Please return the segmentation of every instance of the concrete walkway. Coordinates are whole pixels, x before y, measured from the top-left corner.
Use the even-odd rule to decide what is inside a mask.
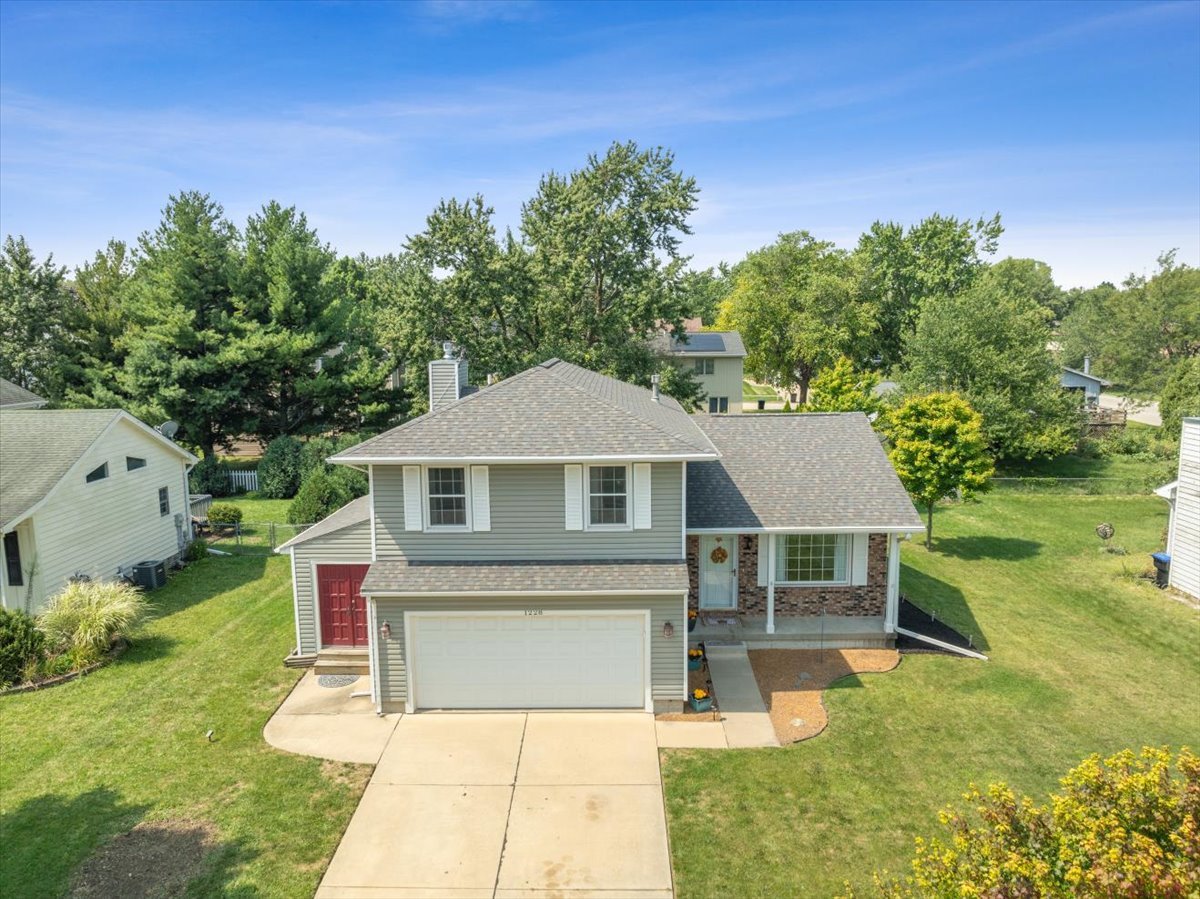
[[[745,645],[740,643],[727,645],[706,643],[705,648],[709,671],[721,716],[727,744],[731,748],[762,747],[776,747],[780,745],[756,682]]]
[[[263,729],[263,737],[271,745],[288,752],[353,763],[376,764],[402,715],[377,716],[369,695],[353,695],[370,692],[368,678],[364,676],[347,686],[335,688],[320,687],[316,674],[308,670]]]
[[[575,899],[671,899],[673,891],[654,719],[641,713],[474,713],[405,715],[397,725],[317,892],[319,899],[335,897],[421,899],[549,899],[554,896]]]

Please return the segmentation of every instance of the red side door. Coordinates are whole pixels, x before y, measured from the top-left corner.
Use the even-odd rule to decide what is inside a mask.
[[[370,565],[317,565],[317,574],[322,644],[326,646],[366,646],[368,641],[367,632],[367,613],[366,602],[359,591]]]

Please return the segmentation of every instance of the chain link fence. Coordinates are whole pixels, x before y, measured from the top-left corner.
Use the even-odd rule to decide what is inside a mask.
[[[209,520],[205,525],[196,526],[196,536],[204,538],[211,549],[234,554],[270,554],[279,546],[311,527],[311,524],[287,524],[275,522],[254,522],[222,523]]]

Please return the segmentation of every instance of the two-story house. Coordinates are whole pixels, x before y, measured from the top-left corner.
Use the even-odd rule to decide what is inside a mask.
[[[553,359],[485,388],[466,394],[461,362],[448,354],[430,365],[430,412],[332,457],[368,472],[371,491],[279,548],[292,559],[297,647],[291,663],[317,662],[318,670],[367,671],[379,710],[522,708],[673,708],[685,700],[689,610],[697,612],[699,635],[761,641],[763,645],[802,645],[819,631],[826,645],[885,645],[894,633],[898,606],[898,537],[921,530],[921,523],[864,415],[690,416],[671,398]]]
[[[705,392],[706,397],[701,404],[710,414],[741,413],[743,400],[743,371],[746,352],[740,335],[737,331],[723,332],[689,330],[680,338],[671,342],[671,353],[676,359],[676,364],[691,371]]]

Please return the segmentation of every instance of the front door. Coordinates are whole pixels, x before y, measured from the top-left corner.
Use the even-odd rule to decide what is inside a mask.
[[[359,592],[370,565],[317,565],[317,574],[320,615],[321,639],[323,646],[367,646],[367,613],[366,602]]]
[[[700,586],[699,606],[703,609],[734,609],[737,605],[737,535],[702,535],[700,541],[700,555],[699,564]]]

